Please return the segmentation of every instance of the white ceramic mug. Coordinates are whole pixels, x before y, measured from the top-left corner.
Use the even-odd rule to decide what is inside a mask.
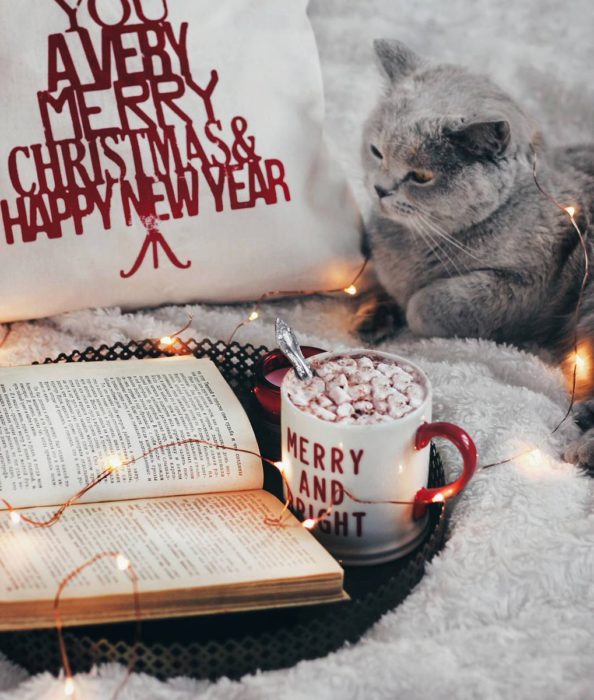
[[[289,399],[286,376],[281,388],[282,463],[292,507],[306,519],[317,519],[331,507],[327,516],[316,525],[315,534],[331,553],[346,565],[378,564],[403,556],[411,551],[423,540],[427,525],[427,504],[441,502],[462,490],[476,469],[477,455],[474,443],[465,431],[450,423],[431,423],[432,394],[430,382],[420,368],[404,358],[377,351],[357,350],[319,354],[315,361],[354,355],[395,361],[403,368],[411,368],[426,392],[420,407],[391,422],[361,425],[328,422],[301,410]],[[430,450],[430,442],[433,437],[447,437],[457,446],[463,456],[464,470],[455,482],[439,488],[427,488]]]

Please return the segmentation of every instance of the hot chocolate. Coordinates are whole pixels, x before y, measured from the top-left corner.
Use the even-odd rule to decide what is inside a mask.
[[[413,411],[423,403],[427,393],[424,382],[413,367],[371,352],[352,355],[335,355],[328,357],[311,359],[310,363],[315,375],[313,379],[301,381],[291,372],[285,381],[289,400],[302,411],[329,422],[362,425],[378,424],[398,419]]]

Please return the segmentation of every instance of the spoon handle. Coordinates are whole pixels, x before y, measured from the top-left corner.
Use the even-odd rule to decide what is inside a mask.
[[[313,370],[305,359],[301,351],[300,346],[295,334],[288,324],[279,318],[276,319],[276,337],[280,349],[287,358],[293,367],[297,376],[300,380],[311,379],[314,377]]]

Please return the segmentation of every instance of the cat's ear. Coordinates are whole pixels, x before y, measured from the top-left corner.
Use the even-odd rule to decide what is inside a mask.
[[[509,123],[504,120],[475,122],[456,129],[445,130],[445,135],[453,142],[469,153],[478,157],[485,157],[494,159],[501,158],[505,153],[509,145],[511,136]]]
[[[419,68],[423,63],[422,59],[404,44],[398,40],[379,39],[374,40],[374,48],[381,66],[391,81],[395,82],[404,77],[411,74]]]

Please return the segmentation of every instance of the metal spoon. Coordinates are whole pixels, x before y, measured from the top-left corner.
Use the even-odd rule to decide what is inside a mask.
[[[299,343],[294,332],[287,323],[277,317],[276,322],[276,338],[280,349],[287,358],[293,367],[297,376],[300,380],[311,379],[314,377],[314,372],[302,354]]]

